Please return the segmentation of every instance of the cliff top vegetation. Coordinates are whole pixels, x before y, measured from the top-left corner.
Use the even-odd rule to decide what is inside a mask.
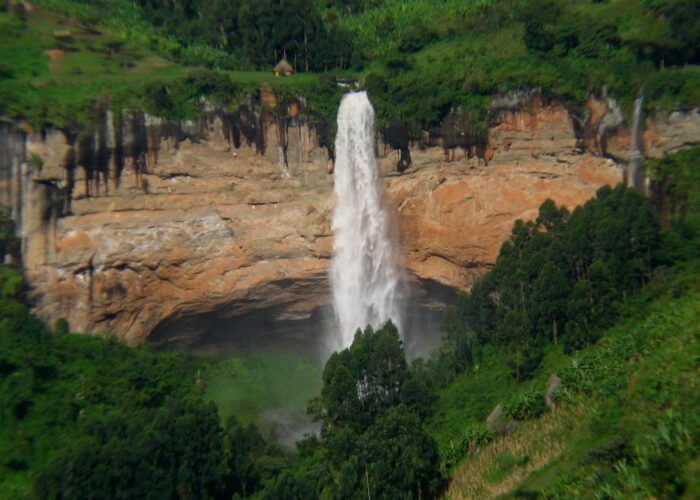
[[[31,3],[6,0],[0,4],[0,113],[41,126],[49,124],[60,126],[87,122],[91,102],[108,98],[117,106],[154,106],[154,85],[163,85],[172,97],[169,111],[178,116],[191,115],[199,88],[182,89],[182,81],[196,67],[214,70],[238,88],[240,96],[256,92],[264,81],[278,91],[305,96],[331,119],[339,93],[324,91],[322,73],[358,78],[370,92],[382,127],[394,119],[405,121],[414,137],[421,130],[436,130],[448,111],[457,108],[469,109],[475,126],[487,122],[486,110],[493,93],[535,88],[574,107],[581,105],[588,93],[609,94],[626,106],[642,91],[648,107],[688,108],[700,105],[700,45],[699,6],[691,0],[602,1],[564,2],[560,0],[400,1],[219,1],[189,0],[182,2],[151,0],[127,1],[37,0]],[[272,68],[284,56],[298,72],[291,78],[274,78]],[[234,94],[229,105],[241,100]]]

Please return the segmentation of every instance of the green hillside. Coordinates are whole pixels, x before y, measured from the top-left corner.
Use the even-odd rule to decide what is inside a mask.
[[[465,457],[454,467],[449,495],[455,497],[488,497],[506,493],[566,497],[588,495],[607,497],[675,497],[685,494],[689,499],[698,495],[697,473],[700,432],[697,366],[699,354],[700,320],[699,268],[676,269],[665,278],[664,288],[654,287],[628,303],[629,316],[606,332],[598,344],[571,357],[564,357],[556,348],[549,353],[550,357],[530,383],[518,386],[506,378],[499,384],[492,368],[507,365],[507,355],[487,355],[477,374],[464,374],[443,393],[439,407],[443,414],[434,422],[446,456],[450,456],[454,446],[469,449],[471,427],[485,424],[485,418],[497,403],[511,404],[532,394],[544,394],[549,374],[556,373],[562,377],[564,388],[558,396],[557,409],[534,420],[523,420],[512,434],[494,438],[473,457]]]
[[[554,497],[591,496],[603,498],[643,497],[648,498],[695,498],[698,494],[697,472],[700,443],[698,369],[700,329],[700,271],[698,234],[700,207],[697,147],[646,165],[650,172],[654,168],[658,179],[666,179],[679,197],[688,200],[687,209],[671,215],[669,226],[662,230],[656,267],[643,289],[615,305],[616,300],[609,295],[604,309],[594,314],[597,318],[616,310],[617,320],[597,333],[567,327],[564,335],[573,335],[591,345],[580,350],[565,336],[560,345],[538,346],[536,331],[531,330],[528,351],[538,352],[529,375],[520,382],[513,376],[518,337],[490,338],[480,347],[467,332],[453,336],[446,349],[448,353],[467,339],[471,350],[470,363],[458,365],[447,355],[433,361],[440,374],[445,372],[444,366],[462,371],[441,389],[437,410],[428,427],[439,443],[444,464],[452,477],[448,497],[490,497],[506,494],[517,497]],[[513,419],[503,432],[488,433],[486,420],[498,403],[502,406],[506,421]],[[549,378],[556,373],[561,379],[561,389],[555,394],[556,408],[548,411],[544,403]],[[469,316],[469,298],[454,311]],[[485,333],[492,335],[508,327],[505,323]]]
[[[200,97],[206,97],[224,107],[236,109],[247,94],[257,95],[262,84],[266,83],[282,95],[293,92],[319,96],[316,108],[324,108],[326,85],[317,74],[301,74],[288,78],[275,78],[271,66],[263,71],[208,70],[205,58],[196,57],[199,51],[214,50],[206,46],[190,46],[180,51],[191,55],[174,57],[171,49],[180,45],[173,40],[157,35],[146,21],[140,19],[131,2],[110,4],[107,10],[115,9],[115,17],[103,16],[100,5],[67,1],[63,2],[38,2],[31,12],[21,15],[11,15],[0,10],[0,114],[27,122],[37,129],[50,125],[79,131],[91,125],[96,104],[106,102],[116,111],[131,107],[139,107],[155,114],[178,119],[197,118],[200,108]],[[332,94],[338,93],[333,85]]]

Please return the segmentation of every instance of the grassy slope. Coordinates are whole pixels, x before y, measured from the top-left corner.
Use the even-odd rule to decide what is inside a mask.
[[[553,349],[535,379],[520,386],[498,370],[504,363],[503,353],[486,353],[478,374],[466,373],[441,394],[440,412],[433,421],[434,431],[443,451],[459,438],[458,430],[477,420],[482,421],[497,402],[502,403],[528,387],[543,389],[550,373],[564,375],[563,401],[556,410],[535,421],[525,422],[511,435],[495,439],[474,458],[466,458],[454,469],[448,497],[491,497],[511,492],[535,492],[558,496],[609,494],[621,496],[659,494],[654,489],[655,478],[684,478],[690,485],[689,497],[700,493],[692,478],[697,477],[700,427],[696,413],[699,406],[698,361],[700,357],[700,267],[696,261],[675,269],[672,275],[660,278],[642,294],[626,303],[627,315],[596,345],[570,358]],[[491,374],[482,373],[485,367],[496,368]],[[665,464],[667,470],[657,464],[659,460]]]
[[[30,15],[24,25],[16,19],[0,13],[0,59],[6,69],[12,73],[12,78],[0,79],[0,109],[10,116],[21,116],[38,126],[47,121],[60,126],[86,120],[90,111],[90,103],[107,92],[114,99],[128,105],[138,102],[138,90],[150,79],[183,76],[183,69],[150,52],[107,33],[91,33],[79,25],[75,20],[44,10],[38,10]],[[62,47],[65,54],[61,60],[52,64],[44,51]],[[125,43],[116,53],[111,54],[107,44],[115,42]],[[61,39],[54,37],[54,32],[71,32],[75,35]]]
[[[115,109],[132,106],[148,106],[147,87],[154,83],[168,83],[182,80],[196,66],[185,66],[173,62],[145,36],[134,36],[112,24],[84,24],[73,9],[63,8],[62,13],[38,7],[24,22],[3,12],[0,13],[0,113],[26,120],[37,128],[49,124],[61,127],[84,124],[89,121],[94,101],[107,96]],[[275,78],[272,72],[226,71],[233,81],[244,89],[254,90],[264,83],[268,83],[280,91],[303,88],[318,81],[318,76],[311,74],[296,75],[288,78]],[[59,48],[65,52],[59,61],[52,63],[45,51]],[[47,2],[55,8],[64,3],[70,6],[70,2]]]
[[[217,404],[222,421],[234,414],[243,424],[258,423],[266,411],[304,413],[308,401],[320,393],[321,385],[321,368],[318,363],[294,353],[258,353],[260,354],[237,355],[220,359],[212,360],[205,376],[207,383],[206,398]]]
[[[644,164],[653,179],[674,185],[674,195],[687,201],[687,214],[674,216],[674,228],[664,233],[664,255],[676,264],[656,268],[651,282],[640,293],[624,302],[619,320],[597,344],[569,357],[557,346],[549,346],[543,364],[530,381],[518,385],[507,372],[508,353],[491,347],[481,352],[478,369],[462,374],[441,393],[437,413],[430,422],[431,431],[438,441],[443,458],[463,457],[460,464],[452,469],[451,497],[538,493],[546,496],[659,497],[678,496],[671,488],[685,482],[689,499],[700,494],[697,478],[700,465],[700,377],[700,252],[700,191],[699,148],[691,148],[661,160],[649,160]],[[521,422],[514,434],[494,440],[472,458],[463,458],[464,451],[452,449],[476,426],[485,426],[485,419],[496,404],[507,404],[521,394],[534,390],[543,393],[552,373],[562,376],[564,388],[557,409],[535,421]]]

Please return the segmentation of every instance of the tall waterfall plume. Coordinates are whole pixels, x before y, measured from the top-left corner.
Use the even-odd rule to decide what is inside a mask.
[[[395,241],[390,235],[390,219],[383,202],[383,193],[374,148],[374,111],[365,92],[347,93],[341,101],[338,113],[338,130],[336,138],[335,184],[336,206],[333,214],[332,227],[334,235],[333,248],[333,257],[330,274],[334,309],[339,326],[338,347],[344,348],[351,344],[356,330],[369,324],[376,328],[391,319],[402,332],[401,295],[401,275]]]

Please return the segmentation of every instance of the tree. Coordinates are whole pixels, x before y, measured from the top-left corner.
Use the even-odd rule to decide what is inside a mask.
[[[224,473],[221,431],[215,405],[198,401],[186,402],[169,399],[162,407],[152,411],[113,413],[86,423],[86,434],[56,456],[41,473],[37,481],[37,491],[42,498],[111,498],[124,497],[145,498],[149,497],[170,498],[181,496],[201,498],[220,494]]]
[[[418,418],[423,421],[430,417],[434,413],[437,400],[437,395],[431,379],[421,360],[417,360],[412,367],[410,376],[404,382],[401,389],[401,403],[413,411]]]
[[[524,312],[514,310],[510,310],[505,312],[498,322],[497,336],[500,341],[512,347],[512,356],[510,359],[510,364],[513,374],[518,381],[528,378],[534,371],[538,367],[543,355],[542,348],[535,338],[531,336],[531,324],[530,320]]]
[[[201,11],[201,22],[205,39],[217,47],[221,49],[230,51],[235,49],[240,43],[240,37],[238,25],[238,12],[242,2],[239,0],[203,0],[203,5]]]
[[[561,227],[563,223],[568,219],[569,212],[565,206],[557,207],[554,201],[549,198],[543,202],[539,208],[538,216],[536,220],[536,225],[543,227],[546,231],[551,231]]]
[[[230,417],[226,424],[225,435],[225,453],[228,470],[226,489],[228,498],[235,494],[245,497],[252,495],[260,485],[262,475],[257,461],[259,456],[263,454],[267,445],[257,429],[253,424],[246,427],[242,426],[235,417]]]
[[[323,374],[323,386],[320,397],[311,404],[310,413],[322,423],[321,441],[316,444],[308,442],[303,445],[306,460],[313,453],[313,460],[299,464],[295,473],[285,475],[274,484],[274,493],[287,498],[298,498],[301,483],[310,491],[319,492],[327,488],[330,475],[311,466],[321,461],[332,466],[333,488],[340,498],[349,498],[370,495],[374,498],[429,498],[437,494],[441,481],[436,443],[423,430],[422,421],[430,415],[436,397],[429,379],[418,362],[412,370],[407,367],[398,330],[389,322],[375,332],[368,326],[364,331],[358,330],[351,347],[333,354],[326,364]]]
[[[591,307],[590,316],[590,323],[596,327],[601,329],[611,326],[616,318],[617,314],[617,310],[616,303],[618,294],[612,285],[612,281],[610,273],[604,262],[596,259],[589,268],[589,279]]]
[[[557,344],[557,335],[558,321],[560,324],[565,317],[566,308],[569,291],[569,287],[565,276],[557,267],[548,262],[544,267],[540,276],[534,285],[532,296],[532,304],[533,316],[540,327],[547,325],[551,326],[553,344]]]
[[[436,443],[424,431],[417,416],[405,406],[400,405],[391,409],[385,414],[378,418],[362,437],[359,444],[361,466],[352,471],[359,476],[359,483],[371,498],[432,498],[438,493],[442,482],[439,468],[440,461]]]

